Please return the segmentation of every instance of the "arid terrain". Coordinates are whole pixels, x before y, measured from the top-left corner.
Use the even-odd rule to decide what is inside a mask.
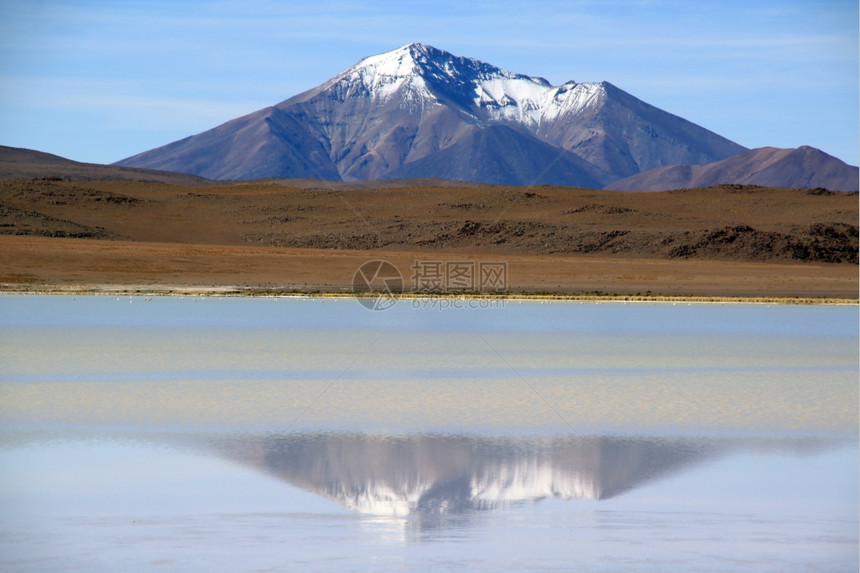
[[[728,186],[667,192],[637,193],[549,186],[513,187],[405,181],[375,185],[295,181],[182,185],[157,182],[29,180],[0,181],[0,282],[5,290],[109,289],[151,291],[219,289],[282,292],[349,291],[357,268],[368,259],[388,259],[402,274],[408,291],[415,261],[507,262],[507,290],[511,293],[657,295],[737,297],[812,297],[857,299],[858,287],[858,193]]]

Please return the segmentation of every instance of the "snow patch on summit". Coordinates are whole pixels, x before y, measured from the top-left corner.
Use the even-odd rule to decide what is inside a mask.
[[[368,95],[374,100],[380,103],[386,103],[402,89],[403,105],[412,106],[430,101],[436,101],[419,72],[418,66],[408,45],[394,51],[365,58],[356,65],[335,78],[336,82],[346,88],[345,98],[360,95]]]
[[[566,114],[576,114],[589,107],[600,103],[606,91],[600,83],[586,83],[578,84],[570,82],[560,86],[545,85],[519,77],[514,79],[504,78],[496,78],[480,81],[476,88],[476,104],[485,110],[492,120],[514,121],[523,124],[531,129],[536,129],[544,122],[552,121]]]
[[[570,82],[561,86],[554,87],[545,94],[545,99],[541,106],[542,112],[541,121],[550,122],[567,113],[576,114],[590,107],[594,107],[600,104],[606,97],[605,87],[600,83],[584,83],[576,84]]]
[[[548,87],[529,78],[497,76],[478,80],[475,87],[476,101],[477,105],[487,111],[492,119],[514,121],[527,124],[533,124],[539,122],[541,111],[541,104]]]

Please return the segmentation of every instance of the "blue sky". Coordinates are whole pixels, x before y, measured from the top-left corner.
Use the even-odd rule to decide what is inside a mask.
[[[179,139],[280,101],[319,84],[363,58],[418,40],[461,56],[474,57],[515,72],[541,76],[556,84],[568,81],[609,81],[644,101],[692,121],[748,147],[813,145],[854,165],[858,165],[858,4],[856,0],[588,0],[525,2],[441,0],[412,2],[310,1],[228,1],[224,2],[0,0],[0,144],[50,152],[80,161],[107,163]]]

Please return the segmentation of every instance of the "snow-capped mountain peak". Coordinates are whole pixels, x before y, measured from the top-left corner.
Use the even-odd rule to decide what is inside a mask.
[[[434,102],[445,99],[454,101],[484,121],[517,122],[533,130],[545,121],[554,119],[565,113],[574,113],[596,102],[603,91],[601,84],[581,84],[571,81],[556,87],[545,79],[511,72],[472,58],[459,57],[425,44],[413,43],[385,53],[365,58],[338,76],[335,80],[345,85],[345,97],[362,94],[382,102],[387,101],[402,89],[405,102],[413,104],[419,101]]]

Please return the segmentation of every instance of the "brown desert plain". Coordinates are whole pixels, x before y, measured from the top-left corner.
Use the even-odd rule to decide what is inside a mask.
[[[367,260],[382,259],[393,263],[403,275],[405,290],[410,290],[414,262],[505,262],[507,267],[507,294],[584,297],[625,297],[744,298],[857,302],[858,294],[858,193],[732,185],[665,192],[625,192],[550,186],[510,187],[418,180],[346,184],[299,180],[260,181],[244,183],[75,180],[45,179],[0,180],[0,289],[9,292],[229,293],[234,294],[299,293],[349,293],[356,270]]]

